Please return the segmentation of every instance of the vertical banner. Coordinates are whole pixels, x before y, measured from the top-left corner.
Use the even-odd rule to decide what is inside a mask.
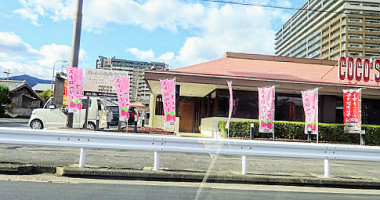
[[[227,83],[229,91],[230,96],[229,101],[229,114],[227,122],[225,128],[228,129],[229,129],[230,121],[232,113],[233,107],[233,96],[232,85],[232,81],[227,81]]]
[[[173,79],[167,79],[165,80],[160,80],[161,89],[164,113],[164,124],[165,130],[172,132],[174,132],[175,128],[176,117],[175,96],[175,80]]]
[[[344,132],[347,133],[355,133],[360,134],[361,132],[361,89],[356,89],[358,90],[343,90],[343,107],[344,127]]]
[[[302,98],[305,115],[305,129],[304,131],[306,135],[310,130],[312,134],[318,134],[318,88],[314,89],[315,90],[302,91]]]
[[[274,103],[275,95],[274,86],[270,87],[262,88],[258,88],[259,102],[259,132],[270,133],[274,133],[274,108],[275,110]]]
[[[68,112],[72,113],[73,112],[79,110],[81,110],[82,106],[82,93],[83,73],[83,69],[75,68],[67,68],[67,88],[68,108]]]
[[[119,109],[119,121],[127,121],[129,117],[129,111],[130,101],[129,96],[130,78],[128,77],[114,77],[114,81],[116,92],[117,92]]]

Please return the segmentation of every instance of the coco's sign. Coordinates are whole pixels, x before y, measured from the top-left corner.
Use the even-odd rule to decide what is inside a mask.
[[[350,81],[357,80],[355,81],[359,82],[363,80],[365,82],[369,82],[370,78],[371,69],[373,69],[373,68],[377,71],[374,75],[374,81],[376,82],[380,82],[380,60],[377,60],[373,58],[370,60],[371,59],[366,59],[356,58],[356,59],[349,57],[350,58],[340,57],[338,61],[338,77],[341,81],[346,79]]]

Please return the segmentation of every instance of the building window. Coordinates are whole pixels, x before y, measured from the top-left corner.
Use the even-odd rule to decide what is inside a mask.
[[[348,39],[362,39],[362,35],[351,35],[351,33],[348,37],[350,38]]]
[[[156,98],[156,104],[155,111],[155,115],[164,115],[163,103],[162,99],[162,95],[157,95]]]
[[[349,43],[348,46],[350,47],[354,47],[358,48],[362,47],[362,44],[358,43]]]
[[[357,31],[361,31],[362,29],[362,27],[356,26],[349,26],[349,30]]]
[[[258,93],[255,91],[244,91],[234,90],[233,93],[234,99],[233,101],[234,107],[232,111],[232,117],[235,118],[258,119]],[[218,112],[218,116],[221,117],[228,117],[229,107],[229,94],[228,90],[217,90]]]
[[[276,95],[276,100],[275,104],[276,108],[275,113],[275,119],[277,120],[290,121],[304,121],[304,113],[303,108],[302,99],[301,95],[286,94],[282,94],[280,93]]]

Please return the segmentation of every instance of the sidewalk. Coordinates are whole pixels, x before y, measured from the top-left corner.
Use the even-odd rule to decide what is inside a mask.
[[[29,119],[21,118],[0,118],[0,123],[28,123],[29,121]]]

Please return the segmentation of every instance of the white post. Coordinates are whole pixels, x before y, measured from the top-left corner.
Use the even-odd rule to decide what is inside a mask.
[[[330,160],[328,159],[324,159],[324,176],[325,178],[329,178],[330,176]]]
[[[84,168],[85,167],[86,159],[86,148],[81,148],[80,154],[79,165],[80,168]]]
[[[154,166],[153,170],[159,170],[159,162],[160,158],[159,157],[159,152],[158,151],[154,151]]]
[[[242,158],[242,174],[246,174],[247,172],[247,156],[243,155]]]

